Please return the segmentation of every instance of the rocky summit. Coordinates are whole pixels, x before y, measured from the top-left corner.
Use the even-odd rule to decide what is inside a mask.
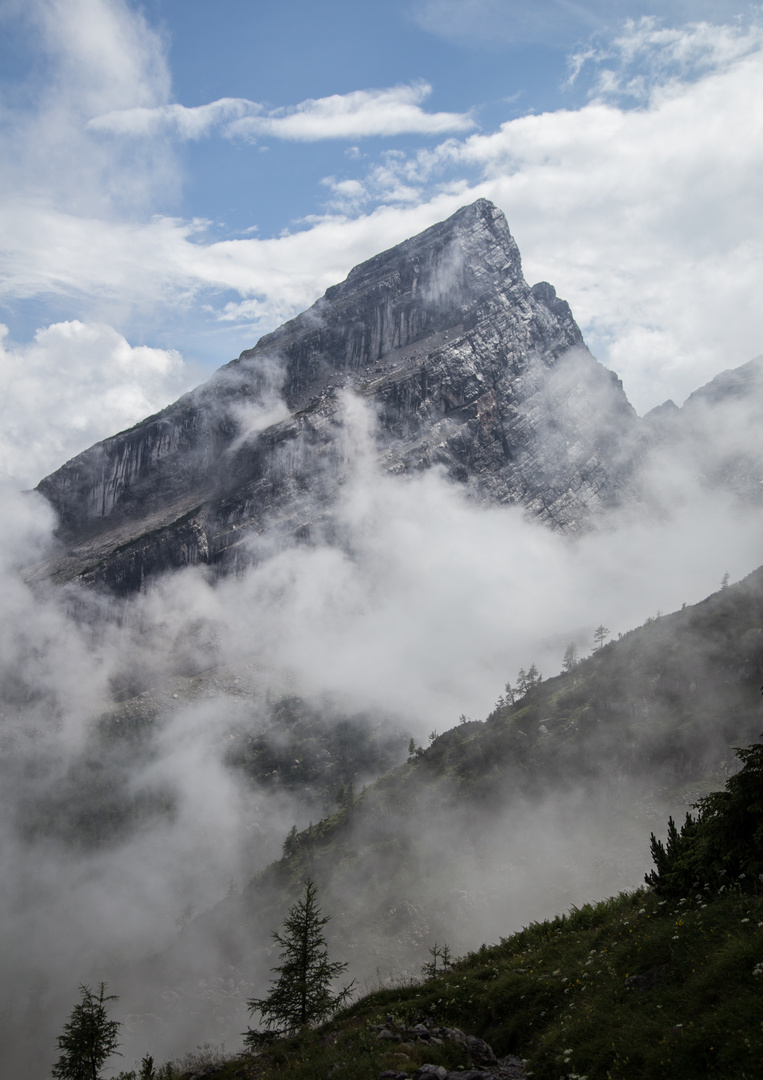
[[[77,456],[37,486],[59,514],[59,555],[36,572],[60,581],[76,579],[126,593],[140,588],[151,576],[168,569],[205,563],[224,573],[254,560],[253,538],[262,534],[305,539],[330,534],[331,506],[354,457],[346,416],[358,399],[367,404],[376,466],[386,474],[401,475],[437,466],[478,500],[523,506],[528,514],[561,532],[584,530],[601,511],[633,496],[632,478],[642,427],[617,378],[592,357],[567,305],[547,282],[529,286],[523,277],[519,252],[501,210],[482,198],[440,223],[358,266],[311,307],[217,371],[209,381],[160,412]]]

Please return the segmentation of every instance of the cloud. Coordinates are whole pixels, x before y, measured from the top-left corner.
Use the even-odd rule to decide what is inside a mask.
[[[153,109],[142,107],[107,113],[93,118],[88,123],[89,129],[119,135],[146,136],[169,130],[182,139],[200,139],[219,127],[226,137],[253,140],[262,137],[304,142],[398,135],[406,133],[439,135],[449,131],[466,131],[476,126],[471,116],[463,113],[428,113],[420,107],[433,90],[425,82],[382,89],[361,90],[304,101],[295,106],[267,110],[262,104],[243,99],[224,98],[207,105],[190,108],[178,104],[164,105]]]
[[[305,807],[242,783],[224,762],[233,731],[254,731],[267,693],[330,694],[343,708],[380,709],[391,724],[401,719],[419,740],[455,725],[460,713],[483,717],[520,666],[536,662],[547,677],[559,670],[565,643],[573,636],[593,646],[592,627],[604,622],[616,634],[655,614],[701,598],[718,584],[727,569],[734,579],[752,569],[759,557],[760,511],[738,516],[731,501],[708,499],[686,461],[655,463],[656,496],[671,513],[662,521],[610,519],[600,533],[570,541],[524,519],[519,508],[478,506],[437,472],[392,478],[376,467],[375,418],[359,398],[344,398],[343,442],[348,465],[337,508],[333,542],[293,546],[279,534],[256,566],[214,582],[193,570],[170,576],[122,607],[87,591],[57,593],[23,585],[16,569],[49,545],[52,514],[40,498],[0,489],[0,578],[5,616],[0,625],[3,754],[0,758],[0,903],[8,975],[3,1001],[14,1043],[7,1051],[12,1076],[42,1075],[77,981],[106,978],[129,1005],[126,1054],[146,1053],[145,1031],[132,1025],[169,986],[178,1008],[163,1010],[148,1044],[157,1057],[203,1038],[237,1037],[241,1018],[216,1029],[214,1011],[179,999],[178,967],[194,964],[195,981],[229,975],[230,956],[251,949],[251,922],[242,940],[235,925],[227,924],[225,952],[202,934],[163,959],[184,909],[205,910],[275,856],[292,822],[304,823]],[[541,849],[553,863],[560,850],[552,821],[575,822],[567,841],[582,858],[558,875],[528,873],[522,845],[508,844],[493,896],[479,910],[479,931],[492,936],[514,929],[507,919],[531,918],[537,902],[561,910],[580,897],[595,872],[597,893],[628,885],[610,867],[625,853],[607,833],[607,844],[582,846],[589,820],[583,794],[579,803],[544,803],[532,812],[543,825]],[[110,784],[134,796],[161,795],[173,813],[146,814],[137,828],[100,845],[68,846],[44,816],[40,826],[33,816],[75,790],[84,810],[105,774]],[[134,667],[150,688],[141,704],[152,713],[141,739],[110,740],[96,740],[99,719],[116,708],[109,698],[114,677]],[[211,679],[179,678],[175,650],[202,641],[201,662],[253,673],[259,696],[237,696]],[[421,845],[454,842],[440,807],[434,824],[422,814],[416,818]],[[246,978],[268,978],[254,959],[247,962]],[[179,685],[190,698],[178,703],[171,693]],[[149,978],[139,960],[152,952]],[[673,491],[680,486],[683,501],[674,508]],[[135,715],[126,702],[121,720]],[[554,885],[552,900],[538,893]]]
[[[78,9],[67,6],[36,4],[60,36],[50,93],[38,99],[29,125],[18,115],[4,144],[0,172],[6,191],[1,207],[0,299],[12,304],[52,300],[85,322],[112,323],[130,338],[129,326],[177,315],[184,351],[223,329],[243,347],[305,307],[358,263],[441,219],[481,194],[491,198],[505,211],[521,248],[528,280],[549,279],[569,302],[597,356],[623,377],[628,394],[641,412],[669,397],[679,400],[717,372],[760,353],[763,330],[757,283],[762,224],[757,202],[763,152],[763,59],[760,21],[728,26],[665,27],[650,20],[632,23],[576,60],[571,73],[593,96],[584,106],[516,118],[491,131],[450,138],[417,152],[385,151],[376,159],[341,157],[341,168],[324,180],[325,211],[299,221],[280,235],[218,239],[210,222],[152,214],[160,190],[164,198],[180,181],[171,139],[111,139],[87,126],[94,116],[157,133],[170,125],[189,138],[249,121],[294,140],[394,129],[396,123],[430,134],[443,116],[468,120],[467,114],[429,114],[421,107],[427,89],[423,84],[316,99],[289,110],[270,110],[230,97],[194,110],[171,104],[160,39],[137,16],[116,90],[103,88],[103,68],[74,40]],[[90,0],[107,57],[117,48],[126,6]],[[66,82],[82,53],[84,75]],[[86,105],[118,106],[88,114]]]
[[[426,31],[462,46],[489,49],[504,48],[530,42],[559,47],[569,47],[584,37],[613,30],[628,17],[638,18],[652,13],[655,5],[639,0],[537,0],[533,3],[506,3],[502,0],[411,0],[409,8],[411,18]],[[705,17],[718,21],[736,18],[739,8],[732,0],[664,0],[660,5],[660,18],[676,23]]]
[[[89,216],[105,216],[145,209],[159,191],[170,192],[177,184],[176,164],[164,147],[153,147],[150,159],[133,147],[128,155],[117,148],[100,146],[85,127],[91,117],[110,110],[137,107],[154,107],[166,101],[171,86],[162,37],[122,0],[30,0],[29,4],[12,6],[6,10],[7,29],[13,31],[22,56],[27,38],[34,43],[34,52],[23,90],[12,107],[6,107],[0,142],[0,186],[5,204],[14,203],[16,212],[34,213],[44,208]]]
[[[399,190],[417,188],[422,204],[431,193],[470,177],[463,202],[479,194],[492,198],[506,213],[521,250],[528,280],[550,280],[568,301],[596,355],[621,375],[633,404],[642,412],[669,397],[681,400],[720,369],[741,364],[761,351],[763,314],[757,301],[756,252],[763,241],[763,221],[758,208],[763,152],[763,28],[756,23],[745,30],[694,25],[663,35],[653,20],[628,25],[611,52],[595,61],[594,98],[581,108],[523,116],[502,125],[497,131],[449,140],[432,149],[397,157],[390,155],[366,174],[365,201],[397,201]],[[653,59],[651,75],[640,84],[635,82],[642,52]],[[642,95],[638,108],[625,108],[619,103],[624,92]],[[678,60],[691,68],[691,78],[675,73]]]
[[[0,474],[12,477],[20,486],[31,487],[61,463],[102,438],[127,427],[172,401],[187,385],[188,376],[181,356],[175,351],[141,346],[133,347],[111,327],[75,321],[54,324],[37,331],[33,342],[23,345],[7,343],[8,329],[0,324]]]
[[[147,137],[169,132],[184,140],[195,140],[209,135],[214,129],[222,127],[225,133],[229,135],[231,121],[248,115],[262,113],[262,107],[246,99],[236,98],[224,98],[203,106],[187,107],[176,103],[153,107],[138,107],[105,113],[88,120],[88,130],[122,136]]]
[[[569,62],[571,84],[589,64],[594,72],[593,84],[588,94],[612,101],[629,97],[646,102],[658,92],[663,93],[678,82],[695,79],[707,72],[726,68],[743,58],[759,52],[763,43],[763,27],[759,23],[740,20],[730,25],[721,26],[707,22],[696,22],[678,27],[667,26],[653,15],[639,19],[627,19],[620,33],[604,44],[596,44],[570,55]]]

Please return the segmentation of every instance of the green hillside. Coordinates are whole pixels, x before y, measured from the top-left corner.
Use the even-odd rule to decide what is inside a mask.
[[[546,1080],[646,1080],[669,1074],[677,1080],[759,1077],[763,1049],[763,742],[739,751],[743,765],[722,791],[706,797],[680,830],[671,828],[667,846],[652,838],[655,864],[649,886],[533,924],[490,947],[485,946],[451,963],[446,948],[433,946],[425,977],[368,994],[323,1027],[269,1043],[261,1051],[206,1063],[208,1076],[292,1080],[331,1076],[339,1080],[407,1080],[423,1066],[443,1068],[438,1080],[477,1068],[468,1076],[533,1077]],[[193,1074],[184,1063],[167,1064],[159,1074],[166,1080]]]

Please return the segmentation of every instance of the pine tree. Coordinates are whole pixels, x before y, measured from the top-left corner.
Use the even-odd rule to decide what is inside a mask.
[[[80,985],[81,1001],[76,1006],[57,1041],[61,1056],[50,1072],[58,1080],[99,1080],[101,1067],[108,1057],[118,1053],[118,1032],[121,1024],[107,1018],[106,1002],[119,1000],[115,995],[105,996],[105,984],[101,982],[96,995],[87,985]]]
[[[610,634],[610,630],[601,623],[594,631],[594,640],[598,645],[598,649],[602,648],[605,640]]]
[[[568,644],[565,650],[563,658],[563,670],[566,672],[570,672],[579,663],[578,654],[578,649],[576,643],[573,641]]]
[[[274,932],[272,936],[280,947],[280,965],[271,969],[276,975],[269,994],[265,999],[250,999],[247,1003],[250,1013],[260,1012],[265,1032],[248,1031],[244,1040],[253,1048],[277,1036],[294,1034],[302,1028],[324,1020],[339,1008],[352,994],[354,981],[335,993],[330,984],[348,968],[346,963],[329,961],[323,930],[330,917],[322,915],[317,903],[317,886],[308,878],[304,894],[290,910],[283,924],[284,935]]]

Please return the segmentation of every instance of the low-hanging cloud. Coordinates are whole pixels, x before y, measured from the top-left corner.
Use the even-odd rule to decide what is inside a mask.
[[[226,750],[233,736],[256,728],[269,692],[331,698],[341,708],[383,715],[419,739],[457,724],[459,715],[486,716],[507,679],[534,661],[547,676],[559,670],[566,640],[593,643],[592,629],[603,622],[616,634],[655,614],[704,597],[728,571],[734,579],[753,569],[759,556],[761,509],[739,513],[733,498],[707,493],[686,456],[671,453],[655,462],[654,513],[613,516],[594,534],[571,540],[526,520],[520,508],[479,505],[437,471],[400,478],[379,471],[375,416],[366,403],[350,395],[344,397],[342,440],[346,472],[325,538],[321,532],[322,508],[314,507],[314,541],[309,547],[277,536],[270,549],[253,538],[259,561],[239,575],[212,582],[197,568],[166,577],[124,606],[91,593],[26,586],[17,573],[27,559],[42,558],[51,541],[52,515],[38,495],[4,494],[2,583],[7,612],[0,651],[4,659],[2,826],[2,931],[14,945],[7,953],[12,1012],[37,1017],[34,1034],[42,1077],[49,1064],[42,1029],[53,1042],[77,982],[107,976],[134,1013],[146,1011],[147,986],[132,977],[130,959],[168,947],[182,922],[211,906],[277,854],[288,827],[315,812],[283,793],[272,795],[227,767]],[[36,814],[78,777],[77,798],[97,789],[105,769],[111,789],[128,791],[149,811],[139,827],[92,847],[75,850],[52,829],[32,828]],[[570,817],[577,795],[568,802],[529,807],[526,819],[547,824],[542,850],[551,855],[573,842],[592,859],[588,878],[578,865],[541,878],[558,908],[581,899],[581,887],[622,887],[624,870],[619,849],[609,865],[598,844],[581,841],[591,816],[583,805],[572,830],[559,832],[553,822]],[[153,728],[128,754],[94,738],[99,718],[114,711],[113,690],[130,670],[140,671],[149,695],[169,686],[154,710]],[[506,847],[512,866],[492,876],[476,901],[474,934],[504,932],[505,899],[511,896],[512,918],[526,918],[536,900],[525,843]],[[177,1021],[155,1020],[150,1030],[137,1021],[130,1053],[178,1051],[200,1029],[178,1008]],[[208,680],[195,699],[173,698],[196,685],[183,671],[192,651],[198,665],[255,673],[258,697],[246,699]],[[227,971],[228,955],[204,936],[192,939],[196,979]],[[19,1076],[33,1075],[20,1019],[18,1033]],[[153,969],[151,986],[175,979],[173,964]],[[461,834],[433,831],[432,852]],[[416,821],[420,839],[430,824],[425,814]],[[258,966],[246,976],[266,981]]]

